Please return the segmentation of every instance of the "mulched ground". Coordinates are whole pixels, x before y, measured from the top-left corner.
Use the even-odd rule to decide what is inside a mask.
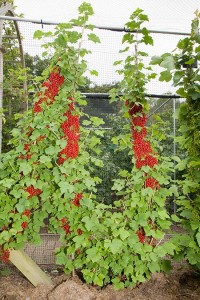
[[[6,266],[1,264],[0,269],[0,300],[71,300],[200,300],[200,274],[186,267],[176,268],[167,274],[158,273],[154,274],[150,280],[140,285],[134,289],[127,288],[123,290],[115,291],[111,285],[108,286],[102,289],[92,286],[88,286],[80,280],[79,276],[70,277],[63,274],[61,270],[49,267],[45,270],[53,280],[53,286],[46,286],[42,285],[35,288],[16,268],[10,265]]]

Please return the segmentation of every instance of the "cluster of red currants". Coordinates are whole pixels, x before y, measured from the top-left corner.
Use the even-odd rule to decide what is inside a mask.
[[[75,158],[78,156],[79,152],[79,141],[80,133],[79,116],[75,114],[75,107],[74,109],[75,104],[73,98],[67,98],[70,102],[68,106],[68,110],[66,111],[64,115],[66,119],[61,125],[62,130],[64,134],[64,138],[66,139],[67,143],[66,147],[60,151],[58,160],[58,164],[63,164],[66,159],[71,158]]]
[[[36,188],[35,189],[33,185],[31,185],[24,190],[29,193],[29,194],[28,198],[32,198],[31,197],[40,195],[42,192],[40,189]]]
[[[132,149],[134,154],[135,160],[136,169],[140,169],[144,166],[149,166],[150,168],[154,168],[154,166],[158,164],[158,161],[149,141],[146,139],[147,133],[146,125],[147,119],[146,115],[143,110],[143,106],[140,104],[135,104],[134,102],[126,101],[125,104],[128,108],[128,110],[131,120],[132,125],[131,128],[133,143]],[[155,190],[160,188],[158,181],[154,178],[148,176],[144,171],[144,188],[150,188]],[[139,240],[143,245],[146,240],[146,235],[142,226],[141,228],[136,231]]]
[[[42,112],[41,103],[45,102],[48,104],[52,104],[53,101],[54,103],[55,97],[56,96],[57,96],[59,89],[59,87],[63,84],[64,80],[64,76],[62,76],[61,77],[59,68],[57,68],[55,67],[53,71],[50,75],[47,81],[45,81],[42,85],[43,88],[45,89],[44,92],[39,92],[39,94],[38,95],[39,99],[36,103],[35,101],[33,111],[35,113]]]
[[[138,104],[126,102],[126,105],[129,105],[129,114],[131,118],[132,126],[131,128],[133,141],[133,147],[132,147],[136,161],[136,169],[140,169],[144,166],[148,166],[152,168],[159,163],[154,153],[149,141],[146,140],[147,131],[146,128],[146,123],[147,119],[146,115],[143,111],[143,108],[141,104],[137,105]],[[157,181],[152,177],[147,177],[145,180],[145,187],[149,187],[153,189],[159,188],[159,185]]]

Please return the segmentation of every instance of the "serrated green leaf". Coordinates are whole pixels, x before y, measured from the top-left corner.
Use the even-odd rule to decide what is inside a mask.
[[[161,264],[161,267],[164,272],[170,272],[168,271],[172,270],[173,266],[172,268],[171,261],[169,260],[163,260]]]
[[[74,191],[74,185],[70,184],[66,181],[60,181],[58,184],[60,188],[62,194],[69,193],[73,193]]]
[[[56,256],[56,263],[59,265],[65,265],[66,263],[66,258],[67,258],[65,253],[63,252],[59,252],[61,253],[57,253]]]
[[[159,272],[160,271],[160,267],[159,263],[154,261],[155,262],[148,263],[147,265],[151,273]]]
[[[92,121],[94,126],[97,126],[105,124],[105,123],[102,118],[96,117],[91,117],[91,121]]]
[[[21,162],[19,168],[19,173],[23,172],[24,176],[28,175],[32,170],[32,166],[27,162]]]
[[[100,75],[99,74],[98,71],[94,70],[90,70],[90,74],[96,76]]]
[[[120,252],[121,249],[123,245],[123,242],[119,239],[113,239],[110,245],[110,249],[113,254],[115,254],[119,252]]]
[[[167,71],[162,71],[160,74],[159,80],[161,81],[165,81],[168,82],[172,79],[172,75],[171,75],[170,71],[166,70]]]
[[[83,120],[82,123],[82,124],[86,126],[91,125],[91,121],[87,120]]]
[[[45,149],[45,153],[49,155],[53,155],[58,153],[60,149],[60,147],[56,146],[49,146],[49,147]]]
[[[162,61],[163,60],[161,56],[153,56],[151,59],[150,64],[153,65],[160,65],[160,64]]]
[[[36,30],[34,33],[33,38],[40,39],[43,37],[44,33],[40,30]]]
[[[162,63],[161,61],[160,66],[165,68],[169,71],[174,69],[175,68],[174,59],[172,55],[171,54],[169,55],[164,57]]]
[[[125,230],[124,228],[120,228],[119,231],[120,238],[124,241],[126,238],[130,236],[130,235],[129,231]]]
[[[88,39],[94,42],[95,43],[100,43],[101,42],[99,38],[96,34],[92,33],[88,34]]]
[[[122,60],[118,60],[120,61],[116,61],[112,64],[115,66],[120,64],[124,61]]]
[[[171,216],[172,221],[176,222],[180,222],[180,218],[177,216],[173,214]]]
[[[86,229],[89,231],[94,228],[94,224],[92,219],[88,216],[84,216],[86,217],[82,218],[82,222],[86,223],[85,224]]]
[[[183,98],[186,98],[187,94],[187,93],[184,88],[180,88],[175,92]]]
[[[15,182],[14,179],[10,178],[5,178],[5,179],[0,181],[0,184],[5,187],[10,188],[13,184]]]

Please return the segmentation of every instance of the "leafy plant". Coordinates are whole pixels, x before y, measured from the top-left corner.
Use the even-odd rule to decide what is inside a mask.
[[[199,170],[200,162],[200,112],[200,92],[199,88],[200,74],[200,70],[198,64],[200,57],[200,40],[199,27],[200,13],[196,11],[196,16],[191,25],[191,36],[182,39],[178,42],[176,51],[173,53],[165,53],[160,57],[152,57],[152,64],[158,64],[166,69],[161,73],[160,80],[168,81],[169,78],[173,80],[174,85],[178,88],[176,93],[186,100],[180,105],[178,112],[178,117],[180,124],[180,132],[181,136],[177,138],[180,146],[186,154],[184,160],[177,159],[177,169],[183,173],[182,178],[178,183],[181,190],[181,196],[178,198],[177,203],[179,208],[180,220],[187,233],[176,237],[176,242],[179,246],[177,253],[177,257],[185,257],[192,266],[200,269],[200,225],[199,221],[200,213],[200,174]]]
[[[145,75],[146,69],[142,61],[146,54],[138,49],[140,44],[152,44],[153,42],[146,28],[142,26],[144,21],[148,21],[148,17],[139,8],[134,12],[126,26],[130,31],[135,30],[140,33],[133,34],[129,32],[124,35],[123,42],[128,44],[127,49],[133,45],[136,54],[127,56],[123,68],[120,72],[124,77],[120,86],[124,93],[120,99],[123,104],[123,113],[127,120],[125,127],[125,134],[113,139],[114,144],[134,155],[130,170],[122,170],[120,174],[121,178],[115,180],[113,189],[119,198],[113,205],[106,205],[95,201],[96,184],[100,182],[100,178],[91,176],[95,166],[101,167],[102,163],[96,156],[100,154],[99,145],[103,132],[97,128],[102,124],[102,120],[95,116],[83,120],[83,126],[80,126],[79,117],[83,115],[81,106],[87,104],[77,88],[85,83],[84,73],[88,67],[84,57],[88,50],[82,48],[83,32],[94,28],[86,23],[93,11],[89,3],[83,3],[79,8],[79,17],[71,22],[83,28],[81,32],[73,30],[71,23],[58,25],[54,33],[37,31],[34,37],[41,38],[53,36],[55,40],[44,45],[46,52],[51,50],[54,54],[46,74],[46,81],[42,84],[40,92],[36,95],[33,110],[24,115],[13,132],[13,150],[4,155],[1,162],[0,201],[0,240],[2,256],[9,258],[9,248],[21,248],[26,241],[40,243],[39,230],[48,216],[50,231],[60,234],[62,246],[56,250],[57,263],[63,265],[66,272],[70,273],[75,269],[79,269],[87,283],[103,286],[112,282],[116,288],[133,287],[149,278],[151,273],[169,269],[169,262],[162,258],[167,254],[174,254],[175,247],[171,242],[161,243],[165,233],[171,223],[164,207],[166,198],[173,193],[173,188],[168,189],[163,186],[170,184],[170,177],[167,173],[174,167],[168,158],[159,157],[156,151],[156,140],[151,144],[147,138],[146,115],[148,104],[144,95],[146,82],[155,74]],[[100,40],[92,33],[87,33],[88,38],[96,43]],[[119,91],[112,92],[115,96]]]
[[[120,179],[115,180],[113,190],[119,199],[111,205],[97,204],[93,202],[83,214],[79,228],[79,234],[76,238],[71,232],[68,236],[67,246],[63,246],[57,252],[58,263],[65,265],[66,271],[70,272],[74,269],[80,269],[86,282],[102,286],[113,282],[116,289],[130,286],[134,287],[149,278],[151,273],[162,270],[168,270],[170,266],[168,260],[162,259],[167,253],[173,254],[175,247],[171,242],[161,243],[165,230],[169,229],[171,223],[164,207],[166,198],[173,193],[173,188],[168,189],[163,186],[170,183],[170,176],[166,173],[172,170],[173,165],[168,158],[159,158],[155,151],[156,145],[155,140],[152,148],[147,138],[145,110],[149,107],[144,96],[146,81],[155,75],[144,75],[143,69],[145,68],[141,58],[147,54],[138,51],[138,45],[152,43],[152,39],[146,29],[140,27],[148,18],[138,9],[131,16],[130,21],[126,25],[129,30],[137,29],[142,34],[138,40],[138,34],[126,33],[122,41],[128,44],[127,48],[133,44],[136,50],[135,56],[127,56],[120,72],[124,77],[118,89],[112,91],[112,101],[122,101],[123,113],[127,120],[124,129],[124,133],[112,139],[113,143],[120,149],[133,156],[132,147],[135,155],[132,160],[133,166],[130,165],[130,170],[120,170]],[[66,255],[72,255],[72,260],[66,261]],[[140,143],[138,149],[136,141]],[[117,61],[116,65],[123,63]],[[120,96],[122,89],[124,94]],[[84,208],[80,206],[79,211]],[[132,133],[134,142],[131,138]]]
[[[95,184],[100,182],[99,178],[90,176],[91,171],[96,164],[99,168],[103,163],[94,155],[99,152],[98,144],[103,133],[99,130],[95,130],[103,121],[95,116],[83,122],[91,125],[90,129],[79,125],[79,119],[82,115],[81,106],[86,105],[86,101],[77,90],[79,85],[84,85],[84,73],[87,68],[86,62],[83,58],[89,52],[81,46],[77,48],[77,42],[82,40],[84,32],[79,32],[72,30],[72,24],[59,24],[54,33],[37,31],[34,37],[52,36],[55,40],[45,45],[46,50],[50,48],[54,51],[54,55],[46,72],[46,79],[43,83],[39,92],[35,96],[33,109],[24,114],[17,126],[12,132],[13,137],[11,143],[13,150],[6,153],[1,157],[0,192],[0,244],[3,257],[9,258],[9,248],[17,249],[23,247],[24,243],[28,241],[36,244],[40,242],[40,229],[44,224],[44,219],[49,218],[50,230],[65,235],[67,231],[68,221],[64,219],[72,212],[69,220],[76,223],[77,217],[77,210],[81,202],[88,204],[86,199],[93,199],[96,190]],[[79,25],[85,27],[89,16],[93,14],[93,10],[89,4],[83,3],[78,10],[80,14],[77,20]],[[95,35],[88,34],[88,38],[93,39]],[[86,149],[90,148],[90,155]]]

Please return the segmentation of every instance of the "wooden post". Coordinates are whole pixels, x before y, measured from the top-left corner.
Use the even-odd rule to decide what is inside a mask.
[[[51,278],[47,276],[47,274],[41,270],[37,264],[22,250],[10,250],[10,255],[9,259],[23,274],[35,287],[39,284],[44,284],[51,285],[53,284]]]

